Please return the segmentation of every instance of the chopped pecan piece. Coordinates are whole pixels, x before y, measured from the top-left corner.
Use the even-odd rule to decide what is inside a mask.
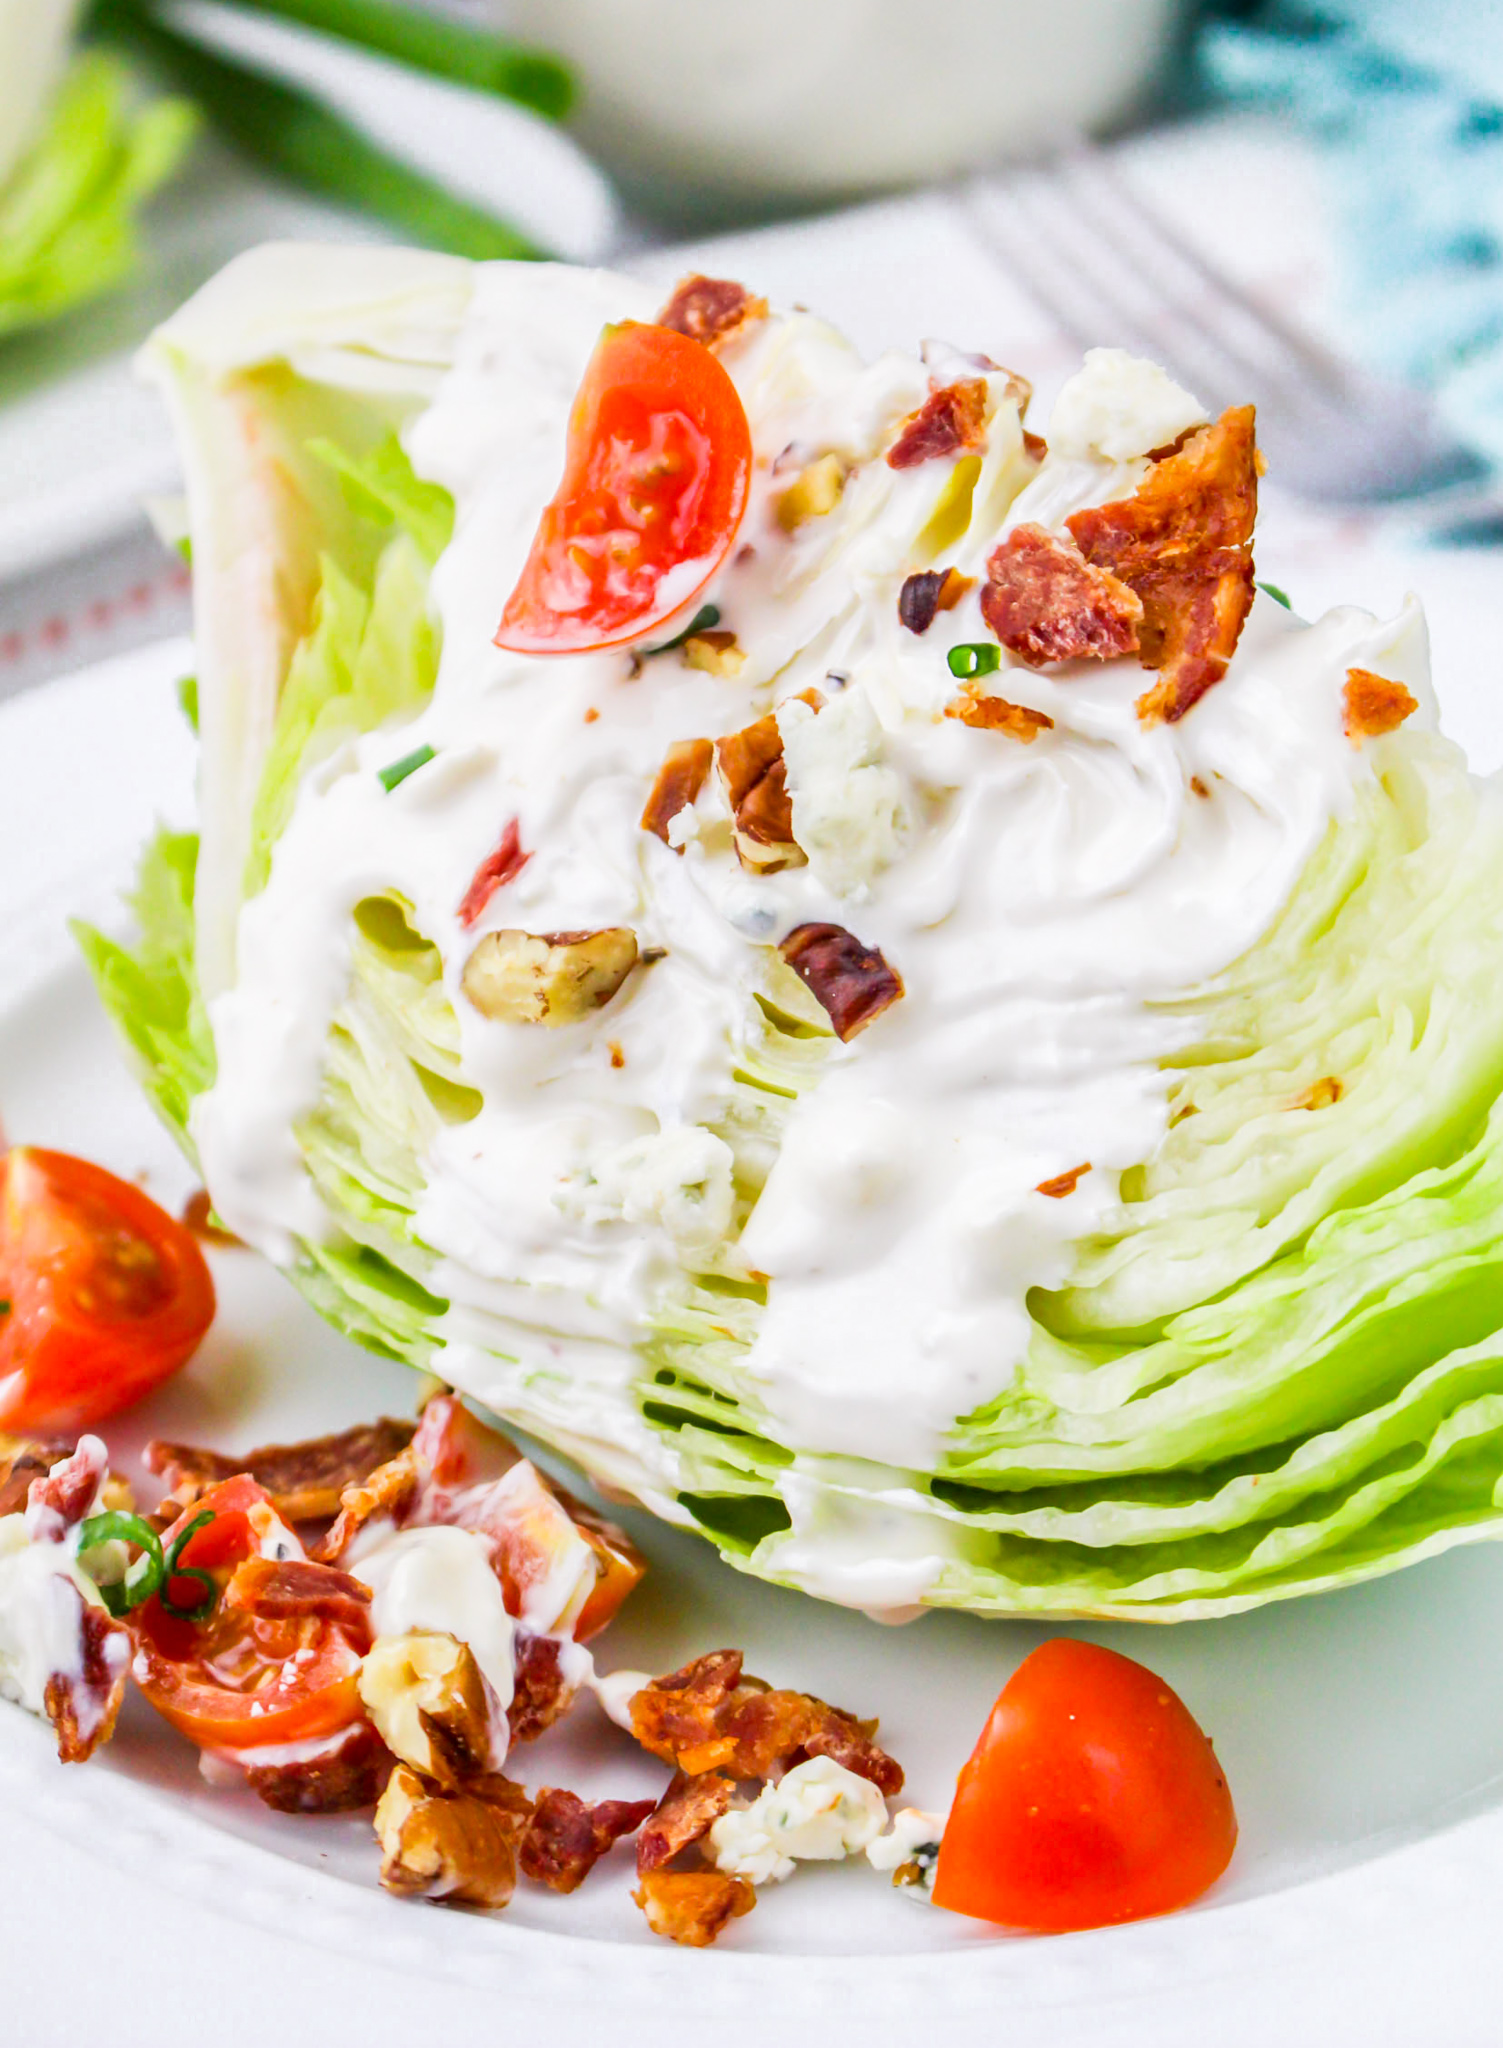
[[[665,1761],[678,1765],[681,1751],[691,1750],[717,1738],[716,1714],[727,1701],[736,1696],[742,1682],[742,1654],[737,1650],[710,1652],[674,1672],[656,1679],[632,1697],[630,1704],[632,1732],[641,1745]]]
[[[486,1770],[492,1757],[491,1699],[470,1648],[449,1634],[420,1631],[397,1637],[379,1637],[363,1660],[358,1681],[361,1701],[385,1743],[395,1756],[442,1786],[453,1786]]]
[[[723,677],[734,677],[745,665],[746,655],[739,645],[735,633],[726,629],[708,628],[688,636],[683,643],[683,659],[691,669]]]
[[[867,947],[845,928],[829,923],[806,923],[795,928],[779,945],[782,956],[827,1012],[838,1038],[847,1042],[904,995],[904,985],[878,949]]]
[[[515,1889],[519,1846],[526,1824],[526,1813],[471,1792],[455,1795],[430,1790],[410,1767],[399,1763],[393,1771],[375,1814],[375,1826],[383,1857],[380,1882],[389,1890],[454,1903],[496,1908],[506,1906]]]
[[[1228,409],[1215,424],[1194,431],[1179,451],[1152,465],[1133,498],[1076,512],[1065,522],[1089,562],[1110,572],[1136,593],[1143,606],[1138,652],[1144,666],[1159,672],[1159,682],[1137,700],[1138,715],[1145,723],[1178,721],[1224,675],[1251,605],[1254,585],[1251,542],[1256,514],[1258,470],[1252,406]]]
[[[778,498],[776,508],[777,521],[784,531],[791,533],[812,519],[826,516],[833,511],[844,490],[846,469],[839,456],[830,451],[808,464]]]
[[[1086,1162],[1036,1185],[1036,1193],[1055,1199],[1063,1199],[1074,1192],[1081,1178],[1091,1170],[1090,1162]]]
[[[727,1876],[715,1870],[680,1872],[656,1870],[643,1877],[633,1897],[646,1916],[652,1932],[684,1946],[703,1947],[711,1945],[730,1920],[750,1912],[756,1904],[754,1889],[745,1879]]]
[[[521,847],[519,821],[514,817],[507,825],[495,850],[480,863],[459,906],[458,919],[463,928],[471,929],[484,912],[496,892],[519,873],[532,856]]]
[[[984,376],[934,388],[923,406],[905,420],[886,458],[888,465],[897,470],[911,468],[931,459],[948,457],[984,447],[987,386]]]
[[[636,934],[628,927],[536,934],[508,928],[486,934],[471,954],[462,974],[462,987],[467,998],[481,1014],[495,1021],[556,1027],[580,1021],[608,1003],[618,993],[639,958]]]
[[[559,1643],[554,1637],[518,1630],[515,1640],[514,1695],[508,1713],[511,1742],[518,1745],[535,1739],[564,1714],[572,1704],[578,1688],[566,1679],[560,1665]]]
[[[736,1789],[732,1779],[714,1771],[691,1776],[679,1770],[644,1824],[637,1842],[637,1869],[641,1876],[664,1865],[686,1849],[704,1839],[716,1820],[732,1806]]]
[[[768,301],[750,293],[740,282],[691,274],[681,280],[655,323],[713,347],[749,323],[767,318]]]
[[[804,863],[804,856],[793,838],[791,799],[787,789],[782,737],[775,714],[769,714],[748,727],[717,740],[715,749],[717,769],[733,814],[733,832],[738,856],[744,866],[765,874]]]
[[[1350,667],[1343,692],[1345,734],[1357,745],[1366,737],[1377,737],[1397,729],[1418,707],[1418,701],[1403,684],[1359,667]]]
[[[652,1800],[629,1802],[613,1800],[588,1804],[570,1791],[545,1787],[539,1794],[520,1849],[520,1865],[523,1875],[560,1893],[573,1892],[615,1842],[634,1832],[654,1809]]]
[[[977,685],[963,686],[961,691],[945,708],[945,715],[976,729],[1002,731],[1024,744],[1031,744],[1040,731],[1052,729],[1055,722],[1046,714],[982,691]]]
[[[64,1763],[85,1761],[112,1736],[124,1695],[130,1658],[129,1633],[102,1608],[85,1601],[75,1584],[60,1573],[50,1587],[55,1610],[77,1604],[78,1651],[74,1668],[49,1674],[44,1687],[44,1710],[56,1733],[59,1759]],[[59,1616],[56,1611],[48,1617],[49,1629],[56,1628]]]
[[[323,1520],[339,1512],[343,1491],[362,1482],[401,1453],[412,1438],[416,1424],[390,1417],[299,1444],[261,1446],[238,1459],[207,1449],[160,1440],[149,1443],[143,1455],[148,1470],[163,1477],[179,1506],[186,1506],[220,1481],[246,1472],[266,1490],[279,1517],[289,1522]]]
[[[914,634],[921,635],[926,632],[939,612],[951,610],[974,585],[975,579],[962,575],[960,571],[952,567],[941,571],[916,572],[907,577],[900,589],[898,607],[900,623]]]
[[[225,1607],[271,1621],[320,1616],[366,1642],[370,1640],[371,1590],[357,1579],[329,1564],[305,1559],[276,1559],[254,1556],[237,1566],[222,1594]]]
[[[670,844],[668,826],[672,818],[698,798],[713,764],[715,748],[709,739],[695,739],[677,743],[670,747],[659,770],[640,820],[641,829],[657,836],[666,844]]]
[[[244,1771],[245,1782],[267,1806],[283,1813],[324,1814],[356,1811],[376,1805],[392,1771],[392,1757],[375,1731],[363,1722],[357,1725],[342,1744],[324,1755],[299,1761],[264,1765],[249,1764]]]
[[[984,618],[1003,646],[1031,667],[1074,658],[1110,659],[1135,651],[1144,608],[1137,595],[1113,574],[1088,562],[1073,538],[1056,536],[1034,523],[1016,527],[991,554],[980,602]]]

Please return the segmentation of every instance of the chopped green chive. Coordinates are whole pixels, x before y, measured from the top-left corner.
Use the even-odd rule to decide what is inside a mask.
[[[1291,600],[1285,591],[1280,587],[1269,582],[1264,581],[1258,583],[1257,587],[1263,590],[1278,603],[1286,609],[1292,610]]]
[[[708,630],[718,625],[721,615],[719,607],[713,604],[707,604],[700,609],[680,632],[668,640],[635,650],[639,658],[645,658],[678,648],[694,635]]]
[[[196,675],[189,674],[179,678],[176,688],[178,704],[183,716],[196,737],[199,732],[198,680]]]
[[[961,679],[968,679],[992,673],[1000,667],[1000,648],[992,643],[963,643],[950,649],[947,657],[950,674]]]
[[[389,794],[410,776],[435,758],[435,749],[425,744],[379,771],[378,779]]]
[[[85,1553],[114,1540],[131,1545],[141,1552],[117,1581],[95,1581],[108,1613],[119,1619],[163,1587],[165,1567],[159,1536],[144,1519],[136,1515],[117,1511],[90,1517],[79,1526],[77,1544],[80,1563]]]
[[[216,1583],[208,1571],[183,1566],[179,1561],[186,1546],[197,1532],[215,1519],[213,1511],[206,1509],[194,1518],[175,1539],[163,1562],[160,1602],[165,1611],[180,1618],[195,1621],[206,1619],[213,1610],[219,1592]],[[203,1588],[203,1597],[195,1606],[184,1605],[174,1598],[171,1590],[175,1581],[184,1579],[193,1581]]]

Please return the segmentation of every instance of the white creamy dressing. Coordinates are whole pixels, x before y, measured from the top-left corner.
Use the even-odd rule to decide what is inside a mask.
[[[435,1526],[404,1530],[345,1560],[345,1568],[372,1590],[371,1625],[375,1637],[403,1636],[419,1630],[447,1634],[468,1645],[503,1715],[514,1695],[514,1626],[485,1543],[473,1532],[455,1527]]]
[[[768,1304],[744,1371],[775,1435],[802,1452],[849,1453],[899,1468],[930,1465],[952,1421],[1010,1384],[1029,1342],[1028,1290],[1066,1280],[1077,1240],[1113,1223],[1120,1173],[1153,1155],[1168,1121],[1162,1062],[1190,1028],[1153,1007],[1225,968],[1265,932],[1319,841],[1372,768],[1342,734],[1341,688],[1354,662],[1409,682],[1432,718],[1417,610],[1386,624],[1347,609],[1308,626],[1260,595],[1227,678],[1180,725],[1144,727],[1133,709],[1146,677],[1134,661],[999,671],[986,686],[1055,719],[1032,746],[938,715],[956,692],[946,649],[989,638],[974,591],[919,638],[899,626],[896,595],[952,463],[893,472],[879,454],[929,388],[925,362],[889,355],[869,367],[808,315],[765,322],[723,354],[748,409],[759,466],[737,550],[708,591],[747,658],[736,678],[702,674],[668,653],[631,679],[621,652],[537,660],[495,648],[490,639],[561,469],[569,404],[603,321],[653,315],[656,295],[607,274],[500,264],[481,268],[452,372],[407,436],[415,466],[455,495],[456,533],[432,580],[444,651],[433,703],[405,728],[368,735],[307,779],[263,891],[240,915],[236,985],[211,1003],[219,1078],[193,1115],[206,1181],[226,1226],[281,1261],[329,1229],[292,1132],[317,1096],[327,1030],[348,982],[352,910],[365,894],[396,890],[440,953],[480,1114],[437,1137],[416,1230],[442,1257],[432,1285],[450,1299],[444,1375],[501,1411],[521,1407],[602,1474],[676,1517],[674,1446],[642,1421],[630,1394],[646,1319],[681,1290],[705,1244],[694,1223],[725,1196],[704,1130],[724,1112],[774,941],[806,919],[844,924],[901,972],[907,993],[790,1105],[780,1156],[725,1269],[770,1275]],[[976,575],[1002,529],[1131,493],[1147,452],[1200,413],[1163,375],[1101,351],[1059,402],[1067,449],[1031,474],[1013,407],[999,396],[969,532],[938,557]],[[646,793],[670,742],[738,730],[775,704],[783,710],[795,822],[811,835],[811,864],[762,877],[737,866],[714,782],[676,827],[681,856],[638,827]],[[591,1021],[557,1030],[488,1022],[462,996],[459,977],[483,929],[583,930],[622,923],[665,953]],[[831,1597],[892,1610],[918,1598],[939,1567],[934,1519],[908,1537],[879,1504],[853,1518],[847,1544],[821,1533],[798,1569]],[[835,510],[786,537],[772,507],[803,464],[832,449],[856,467]],[[514,816],[530,860],[469,933],[455,915],[471,876]],[[784,1479],[795,1550],[828,1506],[797,1464]],[[423,742],[439,757],[387,795],[376,771]],[[1092,1168],[1062,1201],[1035,1188],[1088,1160]],[[831,701],[812,721],[788,701],[813,685]]]
[[[25,1514],[17,1513],[0,1518],[0,1694],[38,1715],[44,1714],[48,1681],[54,1677],[82,1679],[81,1605],[102,1604],[64,1543],[34,1539],[28,1534]],[[75,1687],[74,1698],[84,1737],[93,1731],[86,1725],[89,1703],[87,1689]]]

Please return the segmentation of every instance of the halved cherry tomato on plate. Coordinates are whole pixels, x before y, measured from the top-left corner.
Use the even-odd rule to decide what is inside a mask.
[[[369,1628],[352,1629],[317,1613],[270,1620],[225,1601],[223,1593],[238,1566],[274,1547],[300,1558],[302,1548],[277,1517],[263,1488],[244,1475],[222,1482],[188,1507],[161,1539],[165,1553],[205,1513],[213,1517],[189,1537],[176,1559],[178,1574],[164,1589],[176,1604],[198,1600],[204,1573],[215,1584],[214,1610],[199,1622],[167,1609],[155,1595],[131,1616],[136,1645],[135,1677],[146,1697],[169,1722],[200,1747],[221,1752],[303,1742],[335,1734],[363,1718],[356,1684],[361,1658],[370,1645]]]
[[[13,1432],[85,1429],[146,1394],[183,1366],[214,1319],[215,1295],[207,1264],[193,1235],[137,1187],[82,1159],[28,1147],[15,1147],[0,1157],[0,1428]]]
[[[1232,1855],[1238,1831],[1229,1790],[1208,1738],[1170,1687],[1143,1666],[1102,1647],[1062,1637],[1046,1643],[1024,1660],[998,1698],[978,1745],[963,1770],[940,1850],[933,1893],[936,1905],[1021,1930],[1052,1933],[1090,1928],[1162,1914],[1189,1904],[1221,1875]]]
[[[503,647],[533,654],[570,653],[612,646],[634,639],[688,606],[726,558],[745,510],[752,462],[751,432],[738,392],[712,350],[668,328],[628,321],[606,328],[586,371],[571,414],[563,477],[540,522],[526,565],[505,607],[495,642]]]

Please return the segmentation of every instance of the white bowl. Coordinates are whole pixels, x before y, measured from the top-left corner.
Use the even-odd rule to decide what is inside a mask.
[[[575,132],[623,181],[668,210],[689,217],[823,201],[940,178],[987,160],[1025,155],[1063,129],[1098,129],[1138,100],[1168,49],[1183,0],[808,0],[491,0],[508,29],[561,53],[577,68],[583,88]]]

